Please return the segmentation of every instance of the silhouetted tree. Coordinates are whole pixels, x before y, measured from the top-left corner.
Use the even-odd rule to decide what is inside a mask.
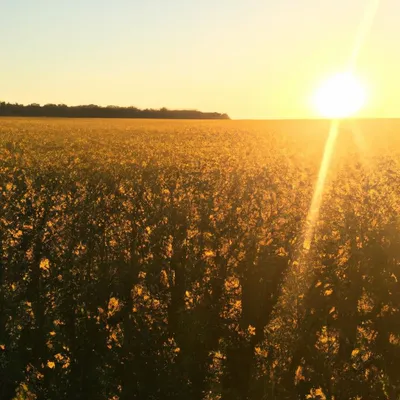
[[[101,107],[93,104],[76,106],[68,106],[64,104],[46,104],[42,106],[35,103],[27,105],[0,102],[0,116],[48,117],[92,118],[142,118],[165,119],[229,119],[229,115],[213,112],[203,112],[195,110],[169,110],[165,107],[158,110],[148,109],[143,110],[133,107],[123,107],[113,106]]]

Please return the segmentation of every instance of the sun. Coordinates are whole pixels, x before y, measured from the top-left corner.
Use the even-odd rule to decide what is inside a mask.
[[[320,115],[324,117],[337,119],[349,117],[359,112],[366,102],[366,91],[363,85],[358,79],[357,77],[350,73],[342,73],[333,76],[322,84],[315,93],[313,100],[313,105]]]

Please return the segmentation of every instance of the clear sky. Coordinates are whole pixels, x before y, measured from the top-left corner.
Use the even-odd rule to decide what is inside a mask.
[[[71,105],[93,103],[103,105],[133,105],[139,107],[195,108],[204,111],[227,112],[232,118],[274,118],[307,117],[312,115],[309,98],[321,79],[343,69],[352,52],[358,28],[370,0],[76,0],[0,0],[0,100],[23,103],[65,103]],[[373,25],[360,53],[357,73],[368,86],[370,100],[363,113],[369,116],[400,116],[400,55],[398,42],[400,37],[400,0],[381,0]]]

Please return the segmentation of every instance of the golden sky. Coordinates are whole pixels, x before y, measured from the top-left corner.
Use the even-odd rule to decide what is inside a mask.
[[[355,72],[368,88],[369,100],[361,115],[373,117],[399,116],[400,94],[400,54],[398,50],[400,4],[399,0],[335,0],[276,0],[208,0],[198,1],[176,0],[169,2],[162,0],[135,1],[53,0],[13,0],[3,5],[0,17],[0,100],[24,103],[49,103],[117,105],[133,105],[139,107],[195,108],[204,111],[226,112],[233,118],[304,118],[314,116],[316,111],[310,107],[310,97],[321,81],[345,68],[354,49],[360,27],[373,1],[379,6],[362,44]]]

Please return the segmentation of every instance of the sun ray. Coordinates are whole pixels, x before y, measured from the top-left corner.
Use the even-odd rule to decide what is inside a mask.
[[[366,39],[372,28],[373,23],[379,8],[380,0],[370,0],[366,9],[362,20],[358,28],[356,35],[352,53],[350,57],[349,64],[349,70],[352,71],[355,69],[360,52],[363,45]]]
[[[334,149],[335,144],[339,129],[340,121],[339,119],[332,120],[330,130],[326,144],[314,193],[306,221],[306,230],[304,244],[303,246],[306,250],[310,248],[315,225],[319,216],[320,207],[327,174]],[[354,70],[362,47],[371,29],[380,4],[380,0],[370,0],[364,14],[357,31],[354,44],[353,51],[350,57],[349,64],[349,70],[350,74]],[[360,143],[362,143],[359,135],[357,138]]]
[[[355,121],[351,121],[350,130],[353,140],[357,150],[363,157],[360,161],[362,162],[365,167],[368,167],[368,165],[365,161],[365,157],[369,155],[371,152],[371,150],[367,142],[359,125],[358,121],[354,120]]]
[[[319,218],[323,196],[335,146],[338,137],[341,120],[336,115],[331,123],[313,195],[307,216],[302,238],[299,243],[292,260],[292,267],[286,275],[282,288],[281,296],[275,308],[276,313],[284,316],[281,322],[288,329],[293,330],[293,337],[296,337],[296,327],[304,314],[304,296],[310,288],[313,277],[311,259],[312,255],[311,251],[315,229]],[[357,31],[353,48],[349,61],[347,73],[352,74],[356,66],[360,51],[370,31],[379,6],[380,0],[370,0]],[[355,138],[362,143],[362,137]]]
[[[338,134],[340,121],[337,119],[332,121],[325,147],[314,192],[312,200],[306,220],[306,228],[303,246],[304,249],[309,250],[311,245],[314,229],[318,219],[326,180],[335,146],[336,141]]]

